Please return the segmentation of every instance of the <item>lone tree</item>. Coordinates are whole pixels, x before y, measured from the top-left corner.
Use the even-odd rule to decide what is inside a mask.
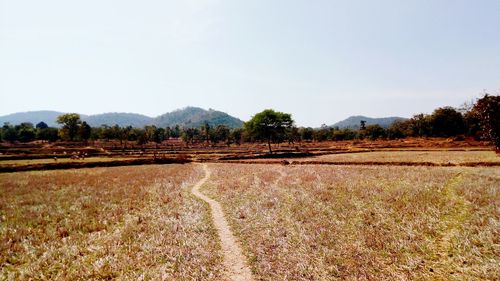
[[[57,117],[57,123],[62,124],[63,126],[60,131],[60,134],[63,139],[68,139],[71,141],[73,141],[75,137],[78,133],[79,127],[81,122],[79,114],[73,113],[67,113],[69,114],[64,114]]]
[[[294,122],[290,114],[281,112],[277,112],[271,109],[266,109],[252,117],[252,119],[245,123],[244,126],[245,130],[250,137],[254,140],[258,140],[267,141],[270,153],[272,154],[271,142],[280,142],[284,140],[287,135],[287,133],[292,127]]]
[[[500,153],[500,96],[491,96],[487,94],[483,98],[478,99],[472,110],[473,114],[479,119],[480,128],[484,136],[490,138],[494,144],[497,153]]]

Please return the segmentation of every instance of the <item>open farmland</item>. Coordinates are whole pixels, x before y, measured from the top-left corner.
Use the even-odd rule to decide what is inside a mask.
[[[223,163],[152,165],[70,170],[0,173],[0,279],[57,279],[231,280],[240,269],[248,273],[246,280],[493,280],[500,275],[500,172],[498,167],[471,167],[397,166],[394,162],[435,163],[466,163],[473,162],[498,163],[498,156],[489,151],[383,151],[323,155],[315,157],[289,159],[302,165],[278,165],[256,159],[251,164]],[[340,165],[321,165],[327,161],[344,163]],[[370,161],[378,161],[386,164],[376,166],[370,165]],[[312,159],[319,160],[315,165],[305,164]]]
[[[438,150],[434,151],[379,151],[355,153],[333,154],[319,156],[314,158],[316,160],[330,162],[365,162],[369,161],[390,162],[408,162],[412,163],[421,162],[427,162],[439,164],[445,164],[449,163],[454,164],[470,163],[472,162],[483,163],[487,162],[500,163],[500,157],[497,156],[494,151],[455,151]]]
[[[131,158],[107,157],[90,157],[92,158],[78,159],[64,158],[60,158],[56,160],[48,158],[40,159],[31,159],[9,160],[4,160],[0,161],[0,165],[5,166],[20,166],[34,164],[41,164],[64,163],[76,163],[99,162],[104,162],[124,160],[128,160]]]
[[[16,280],[23,279],[47,280],[132,279],[165,279],[169,280],[218,279],[220,267],[219,245],[206,206],[190,195],[189,188],[203,176],[201,168],[195,165],[150,165],[146,166],[103,168],[35,172],[0,174],[0,265],[0,279]]]
[[[205,192],[221,203],[236,236],[240,239],[250,265],[257,279],[268,280],[331,280],[335,279],[360,280],[493,280],[500,275],[499,266],[500,174],[497,168],[461,168],[366,166],[327,166],[315,165],[299,166],[217,164],[208,166],[212,171],[211,180],[205,184]]]
[[[500,159],[494,151],[484,150],[474,150],[414,149],[386,149],[371,151],[367,151],[360,149],[356,150],[331,153],[326,153],[311,157],[291,158],[284,157],[280,159],[273,159],[267,158],[243,160],[232,160],[231,163],[280,163],[284,160],[294,164],[314,164],[363,165],[379,165],[422,166],[500,166]]]

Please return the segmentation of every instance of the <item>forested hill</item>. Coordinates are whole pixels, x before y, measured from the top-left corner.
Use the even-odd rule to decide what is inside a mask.
[[[103,125],[113,126],[114,125],[118,125],[122,127],[126,126],[139,127],[143,127],[147,125],[151,125],[155,124],[154,119],[148,116],[143,115],[134,113],[104,113],[102,114],[90,115],[82,118],[82,120],[87,122],[91,127],[97,127]]]
[[[338,122],[330,126],[333,127],[357,129],[358,129],[360,125],[360,121],[362,120],[366,121],[366,125],[370,125],[377,124],[385,128],[389,127],[390,125],[396,121],[401,120],[401,121],[406,120],[406,118],[398,117],[371,118],[364,116],[351,116],[344,120]]]
[[[212,126],[221,125],[225,125],[232,128],[242,127],[243,121],[237,118],[231,116],[224,112],[218,111],[212,109],[206,110],[196,107],[187,107],[182,109],[176,110],[172,112],[164,114],[155,118],[155,122],[158,126],[163,127],[179,125],[181,127],[199,127],[205,124],[205,122]]]
[[[92,115],[86,115],[80,114],[82,120],[87,122],[90,126],[97,127],[103,125],[112,126],[116,125],[125,126],[142,127],[146,125],[154,125],[160,127],[173,127],[177,125],[181,127],[200,127],[206,122],[212,126],[225,125],[232,128],[241,127],[243,123],[241,120],[223,112],[211,109],[207,110],[195,107],[188,107],[173,111],[154,118],[136,113],[107,113]],[[29,122],[35,125],[42,121],[52,127],[58,127],[56,120],[58,116],[65,113],[54,111],[31,111],[29,112],[23,112],[15,113],[3,116],[0,116],[0,126],[5,123],[9,123],[15,125],[25,122]]]

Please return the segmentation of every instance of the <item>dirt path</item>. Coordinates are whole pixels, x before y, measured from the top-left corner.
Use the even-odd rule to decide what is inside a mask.
[[[250,269],[247,265],[241,249],[230,229],[220,205],[218,202],[202,194],[199,189],[210,177],[211,173],[206,164],[204,164],[203,167],[205,171],[205,177],[201,180],[193,187],[192,192],[195,196],[208,203],[211,209],[213,222],[218,232],[221,242],[224,258],[224,265],[226,269],[225,274],[229,280],[253,280]]]

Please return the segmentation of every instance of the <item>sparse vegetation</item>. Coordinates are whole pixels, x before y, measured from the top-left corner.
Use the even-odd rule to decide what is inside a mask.
[[[82,147],[71,142],[57,145],[44,143],[6,144],[2,147],[2,166],[15,166],[16,170],[38,165],[42,168],[80,167],[97,162],[107,165],[115,160],[133,165],[144,163],[170,163],[182,160],[199,161],[229,161],[228,163],[207,164],[213,174],[200,190],[222,204],[223,212],[242,246],[241,260],[248,260],[254,277],[259,280],[331,280],[335,279],[410,280],[488,280],[498,276],[498,240],[500,175],[497,168],[432,167],[442,165],[460,165],[473,162],[497,167],[500,159],[481,142],[470,140],[412,138],[403,140],[357,140],[346,142],[312,142],[303,144],[311,153],[303,153],[303,158],[266,159],[267,144],[246,143],[236,147],[206,145],[206,139],[213,136],[208,125],[203,142],[186,146],[180,141],[145,143],[140,146],[112,141],[99,143],[103,148]],[[55,171],[4,173],[0,175],[0,279],[123,279],[222,280],[228,267],[207,205],[191,196],[190,188],[204,176],[201,167],[195,164],[172,164]],[[275,156],[286,157],[297,149],[292,143],[277,146]],[[155,140],[168,131],[151,126],[145,129],[145,135]],[[249,157],[251,164],[235,164],[231,157]],[[398,167],[396,163],[414,163],[428,167]],[[258,164],[257,161],[272,161],[285,165]],[[299,131],[298,135],[314,135],[314,131]],[[72,159],[74,155],[85,155],[85,159]],[[336,163],[346,166],[321,165]],[[227,129],[218,127],[227,136]],[[127,134],[134,134],[133,127]]]
[[[373,152],[350,153],[340,154],[333,154],[316,157],[313,160],[324,161],[355,162],[379,161],[380,162],[409,162],[413,163],[418,162],[426,162],[440,164],[444,164],[448,163],[457,164],[476,162],[484,162],[488,163],[493,162],[500,163],[500,157],[496,156],[494,152],[490,151],[375,151]]]
[[[236,234],[241,240],[254,274],[261,280],[356,280],[493,280],[499,276],[498,234],[500,193],[499,192],[500,175],[495,168],[376,167],[332,167],[317,165],[303,166],[215,164],[209,166],[213,171],[211,182],[205,184],[205,192],[221,203]]]
[[[202,177],[201,169],[194,165],[170,165],[166,166],[144,166],[0,174],[0,276],[2,280],[26,280],[30,279],[73,280],[108,279],[135,280],[139,278],[157,280],[219,280],[221,269],[219,246],[206,206],[189,194],[189,187]]]

